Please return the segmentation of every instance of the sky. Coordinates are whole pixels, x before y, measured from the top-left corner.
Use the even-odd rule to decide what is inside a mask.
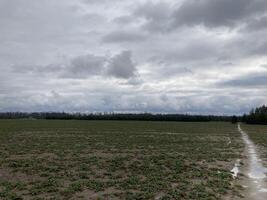
[[[267,103],[267,0],[127,0],[0,0],[0,112],[11,111],[21,111],[25,112],[40,111],[91,112],[141,112],[164,113],[218,114],[228,115],[246,113],[253,107]]]

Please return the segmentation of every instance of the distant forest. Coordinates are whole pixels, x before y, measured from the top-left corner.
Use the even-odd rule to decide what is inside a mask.
[[[49,112],[37,112],[33,113],[13,112],[7,112],[3,113],[0,113],[0,119],[48,119],[53,120],[51,119],[74,120],[125,120],[148,121],[185,121],[192,122],[197,121],[201,122],[210,121],[231,121],[233,117],[229,116],[198,115],[176,114],[161,114],[141,113],[137,114],[129,113],[93,113],[87,114],[81,113]]]
[[[147,121],[173,121],[196,122],[219,121],[226,121],[234,123],[241,121],[245,123],[254,124],[267,124],[267,107],[265,105],[251,110],[249,114],[245,114],[242,116],[226,116],[204,115],[200,115],[178,114],[162,114],[140,113],[136,114],[132,113],[91,113],[87,114],[83,113],[76,113],[54,112],[35,112],[31,113],[19,112],[4,112],[0,113],[0,119],[46,119],[51,120],[55,119],[68,120],[124,120]]]
[[[251,124],[267,124],[267,107],[264,105],[262,106],[251,110],[249,114],[244,114],[242,118],[240,119],[244,122]]]

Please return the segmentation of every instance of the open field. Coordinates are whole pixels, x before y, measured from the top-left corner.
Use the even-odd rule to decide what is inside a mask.
[[[230,171],[233,167],[236,160],[240,157],[244,147],[242,140],[236,126],[229,123],[217,122],[195,123],[167,122],[138,122],[104,121],[83,121],[9,120],[0,120],[0,199],[116,199],[206,199],[223,199],[238,195],[239,187],[234,182]]]

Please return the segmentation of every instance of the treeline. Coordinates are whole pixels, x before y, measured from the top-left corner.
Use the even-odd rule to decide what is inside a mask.
[[[51,119],[71,120],[125,120],[148,121],[179,121],[192,122],[196,121],[196,122],[219,121],[231,121],[233,117],[227,116],[202,115],[175,114],[161,114],[141,113],[137,114],[129,113],[93,113],[87,114],[81,113],[49,112],[36,112],[32,113],[14,112],[7,112],[3,113],[0,113],[0,119],[46,119],[53,120]]]
[[[264,105],[262,106],[251,110],[249,114],[244,114],[242,118],[242,121],[249,124],[267,124],[267,107]]]

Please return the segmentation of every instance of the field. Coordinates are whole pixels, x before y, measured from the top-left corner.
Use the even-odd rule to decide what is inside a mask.
[[[178,122],[142,122],[102,121],[18,120],[0,120],[0,199],[33,199],[37,200],[46,199],[193,199],[199,200],[220,199],[225,199],[239,194],[239,187],[235,184],[230,171],[241,154],[244,146],[236,126],[225,122],[186,123]]]

